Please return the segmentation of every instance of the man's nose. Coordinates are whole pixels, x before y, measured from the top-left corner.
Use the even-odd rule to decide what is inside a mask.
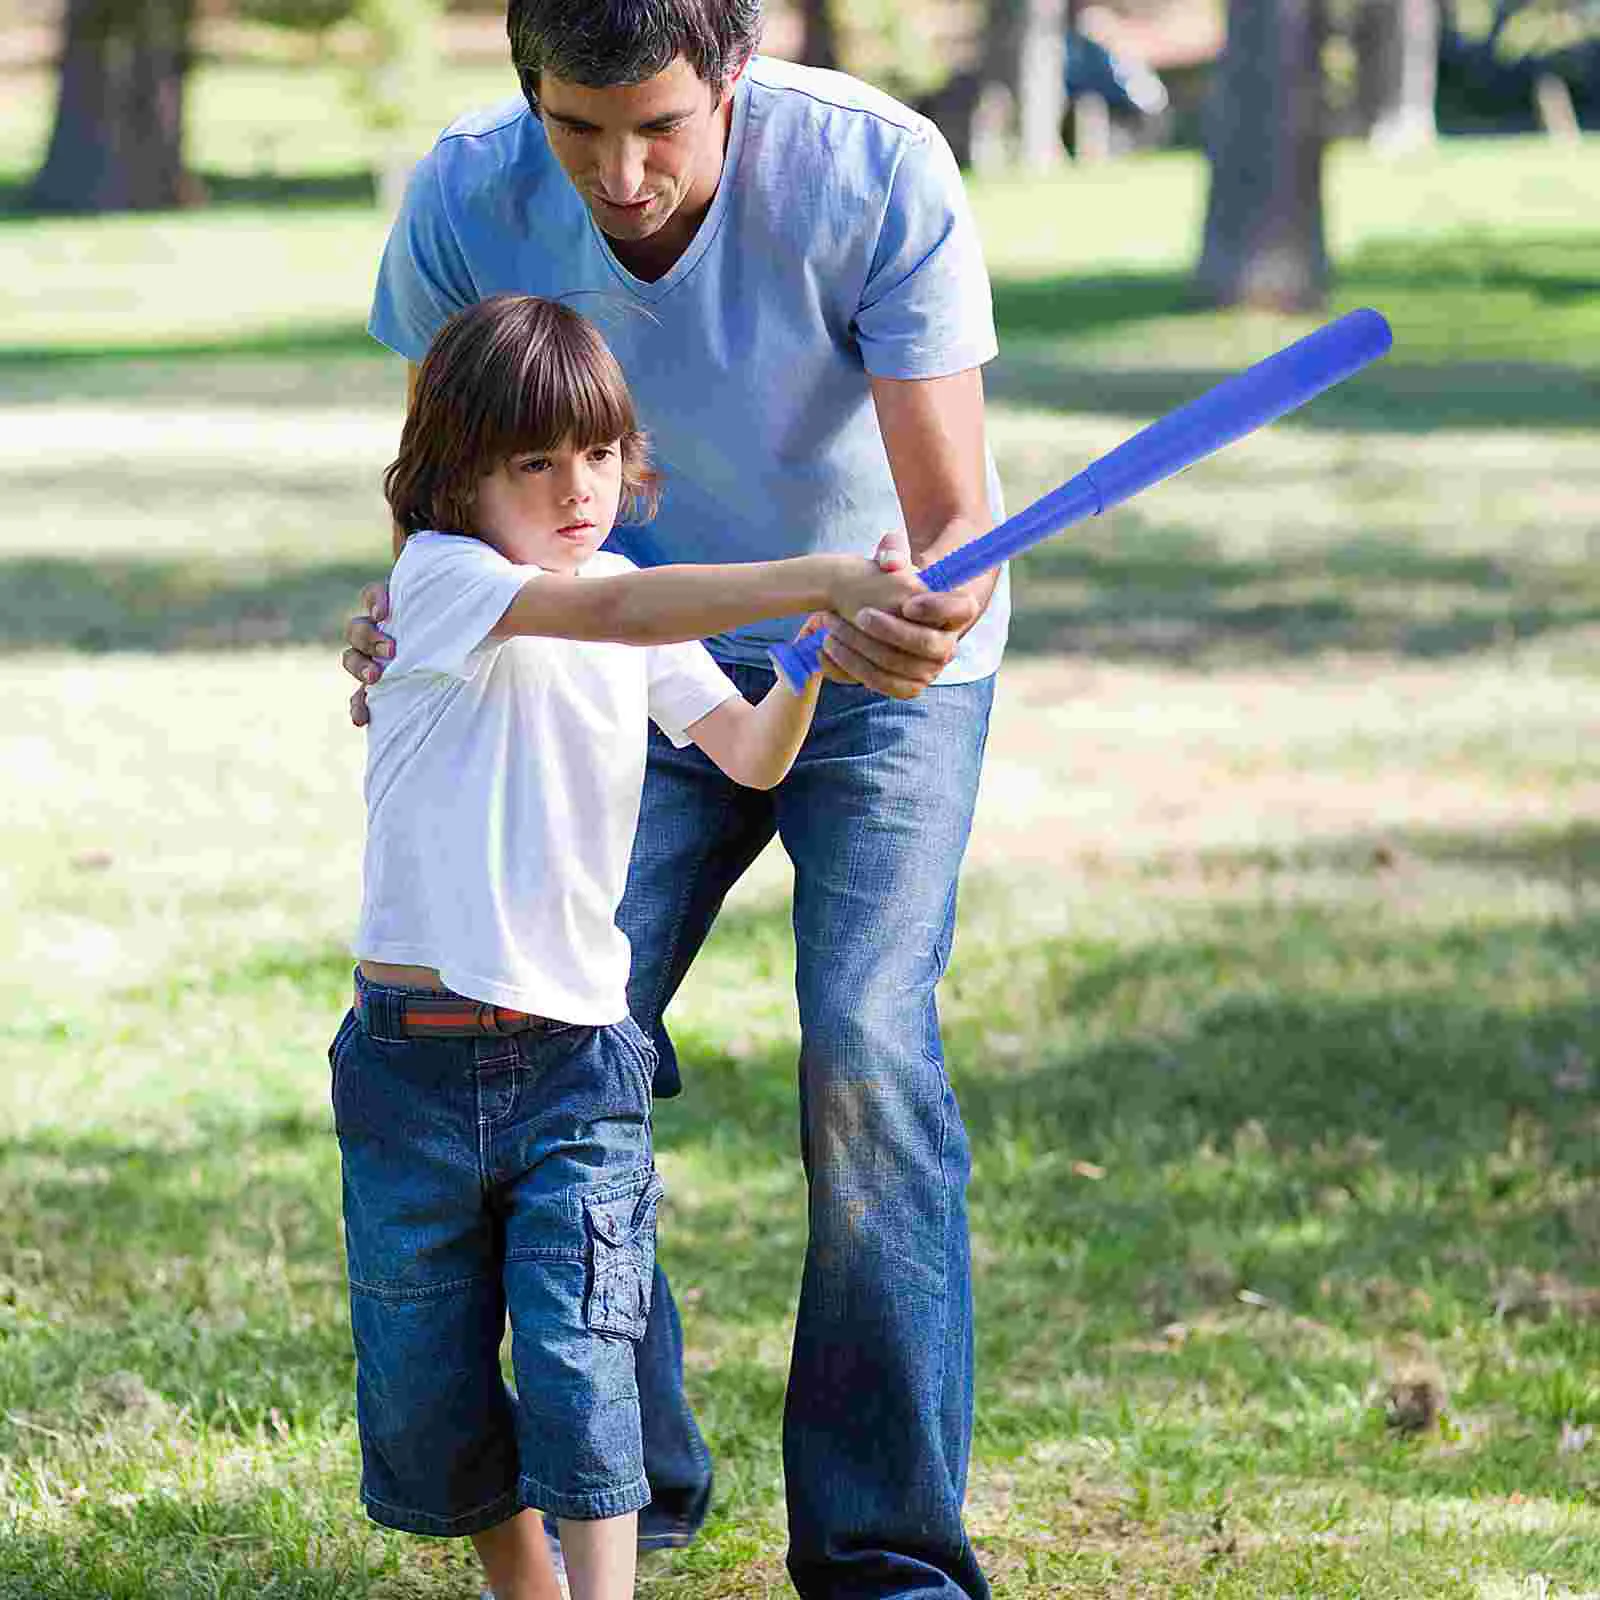
[[[604,198],[624,205],[637,199],[644,179],[646,145],[644,140],[628,138],[609,144],[602,153],[599,166],[599,179]]]

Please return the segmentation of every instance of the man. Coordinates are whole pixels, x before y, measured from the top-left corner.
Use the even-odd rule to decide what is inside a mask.
[[[761,0],[511,0],[507,29],[526,100],[456,122],[419,166],[384,256],[370,329],[414,365],[452,311],[501,290],[566,296],[603,323],[650,429],[667,490],[656,521],[615,541],[635,561],[741,561],[823,550],[869,551],[881,528],[901,524],[921,566],[986,530],[999,516],[999,484],[984,440],[981,365],[996,353],[987,280],[953,160],[931,123],[852,79],[755,57]],[[677,1063],[661,1017],[729,889],[777,831],[794,863],[802,1154],[810,1185],[810,1224],[784,1424],[791,1576],[802,1597],[986,1597],[988,1592],[962,1525],[973,1395],[966,1138],[942,1062],[933,992],[951,951],[956,894],[1008,609],[1004,576],[952,595],[915,595],[899,612],[836,620],[814,728],[789,777],[769,795],[736,791],[709,763],[655,735],[622,922],[633,948],[629,1006],[660,1049],[657,1094],[680,1091]],[[704,1518],[711,1463],[681,1391],[681,1334],[669,1287],[660,1270],[638,1365],[652,1503],[641,1518],[641,1545],[686,1543]],[[712,649],[748,696],[772,683],[766,652],[799,618],[716,638]],[[367,618],[354,622],[346,667],[371,681],[387,651]]]

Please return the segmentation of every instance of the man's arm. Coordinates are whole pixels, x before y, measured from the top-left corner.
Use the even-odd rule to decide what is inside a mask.
[[[977,367],[945,377],[910,381],[870,377],[871,392],[915,565],[923,567],[988,530],[993,523],[987,496],[982,373]],[[989,574],[947,594],[928,592],[912,596],[895,615],[875,610],[835,622],[824,653],[842,675],[896,698],[913,698],[929,685],[954,654],[959,637],[974,625],[991,599],[998,574]]]
[[[351,696],[350,715],[354,726],[364,726],[369,720],[366,698],[366,685],[376,682],[394,651],[394,643],[376,626],[388,617],[387,583],[376,581],[363,587],[360,598],[363,613],[350,619],[346,632],[347,646],[340,659],[344,671],[358,679],[358,687]],[[407,362],[406,409],[408,415],[415,395],[420,364]],[[392,558],[397,560],[406,536],[399,523],[391,523]]]

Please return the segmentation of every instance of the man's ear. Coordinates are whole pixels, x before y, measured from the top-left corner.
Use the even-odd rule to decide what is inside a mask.
[[[738,81],[743,75],[755,52],[751,51],[738,64],[726,78],[721,96],[719,100],[719,105],[731,95]]]

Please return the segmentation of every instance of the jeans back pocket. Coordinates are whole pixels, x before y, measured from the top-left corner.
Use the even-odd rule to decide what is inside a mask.
[[[652,1171],[584,1196],[588,1265],[584,1312],[586,1326],[594,1331],[638,1341],[644,1333],[650,1307],[655,1258],[656,1210],[665,1190],[660,1177]]]

